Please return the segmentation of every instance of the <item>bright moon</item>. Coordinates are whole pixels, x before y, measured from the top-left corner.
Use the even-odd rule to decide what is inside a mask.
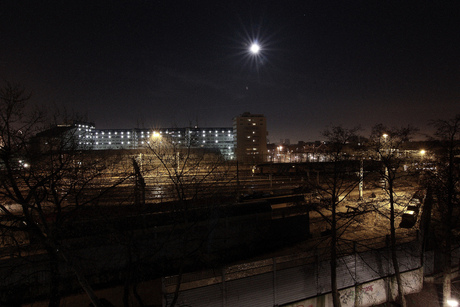
[[[253,54],[257,54],[260,50],[260,46],[257,44],[255,43],[251,45],[250,50]]]

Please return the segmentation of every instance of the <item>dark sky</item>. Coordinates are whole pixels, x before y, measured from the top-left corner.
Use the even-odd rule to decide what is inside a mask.
[[[428,120],[451,118],[460,111],[460,1],[223,1],[139,0],[111,1],[44,1],[1,0],[0,5],[0,78],[21,84],[33,92],[34,100],[50,107],[55,106],[85,115],[100,128],[162,127],[195,125],[204,126],[231,126],[233,117],[246,111],[266,115],[270,142],[288,138],[291,142],[317,140],[325,128],[332,125],[354,126],[359,124],[366,128],[378,123],[399,126],[411,123],[425,129]],[[258,56],[251,56],[247,50],[254,39],[260,43],[262,50]]]

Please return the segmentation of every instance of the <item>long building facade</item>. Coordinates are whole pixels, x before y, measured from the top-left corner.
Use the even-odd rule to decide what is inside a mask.
[[[195,148],[201,148],[213,150],[217,150],[228,159],[234,159],[234,142],[233,129],[228,127],[214,127],[200,128],[196,127],[176,128],[140,129],[141,128],[125,129],[96,129],[92,124],[76,124],[71,128],[75,131],[75,135],[78,139],[78,144],[80,148],[96,150],[139,149],[146,149],[154,138],[164,138],[174,145]]]
[[[139,128],[125,129],[96,129],[94,124],[86,123],[82,123],[60,126],[60,131],[66,130],[68,135],[72,135],[79,149],[96,150],[143,149],[147,148],[152,140],[159,137],[167,139],[171,143],[177,146],[206,149],[219,151],[227,160],[236,160],[249,163],[256,162],[263,162],[267,154],[267,139],[266,120],[263,115],[255,115],[248,113],[244,113],[234,119],[233,127],[195,127],[173,128],[143,129]]]

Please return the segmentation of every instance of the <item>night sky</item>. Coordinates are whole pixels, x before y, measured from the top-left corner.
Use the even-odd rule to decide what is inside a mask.
[[[413,124],[424,130],[429,120],[451,118],[460,111],[460,1],[223,1],[139,0],[111,1],[43,1],[1,0],[0,5],[0,80],[21,84],[33,93],[33,100],[52,109],[56,107],[84,115],[99,128],[169,127],[194,125],[212,127],[232,127],[232,118],[246,111],[266,115],[270,142],[278,142],[283,139],[311,141],[320,139],[320,132],[331,125],[355,126],[359,124],[368,129],[377,122],[393,126]],[[247,51],[254,40],[259,42],[262,51],[257,55],[252,55]]]

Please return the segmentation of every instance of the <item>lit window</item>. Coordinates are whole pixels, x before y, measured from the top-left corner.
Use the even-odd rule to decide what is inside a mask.
[[[121,134],[123,135],[124,133],[122,130]]]
[[[117,135],[117,132],[114,132],[115,135]]]
[[[215,143],[218,143],[218,140],[216,140]]]
[[[100,144],[98,143],[100,142],[96,142],[96,145]]]
[[[108,142],[109,145],[111,145],[111,142]]]
[[[127,143],[130,144],[130,142]]]
[[[203,143],[205,143],[205,140],[203,140]]]

